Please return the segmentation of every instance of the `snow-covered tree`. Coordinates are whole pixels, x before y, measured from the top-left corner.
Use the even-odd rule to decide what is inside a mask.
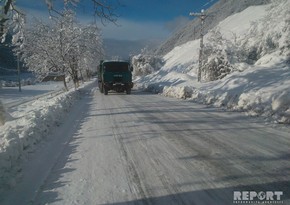
[[[204,50],[203,61],[203,79],[209,81],[222,78],[236,69],[232,66],[236,63],[243,63],[254,64],[262,57],[273,52],[277,52],[282,56],[287,56],[290,62],[290,0],[271,0],[271,4],[269,4],[266,15],[261,19],[252,23],[251,27],[245,35],[238,38],[234,35],[234,42],[232,42],[223,38],[218,28],[210,31]]]
[[[19,32],[20,25],[23,21],[25,17],[24,13],[19,10],[16,5],[18,1],[14,0],[0,0],[0,39],[3,43],[7,33],[10,28],[18,27],[17,29]],[[117,20],[117,16],[115,11],[119,6],[119,0],[84,0],[91,4],[94,9],[94,13],[93,14],[95,18],[100,18],[102,22],[107,21],[115,23]],[[55,0],[43,0],[47,5],[48,10],[51,15],[53,15],[53,12],[61,15],[63,11],[59,11],[55,9],[54,4]],[[58,2],[62,2],[66,8],[75,9],[80,0],[57,0]],[[16,35],[17,37],[17,32]]]
[[[5,42],[5,38],[9,30],[13,33],[12,41],[14,45],[18,46],[19,49],[22,44],[23,40],[24,21],[25,17],[23,13],[14,5],[14,0],[0,0],[0,43],[4,43]],[[0,99],[0,124],[4,124],[5,122],[5,112],[4,107]]]
[[[133,56],[131,61],[133,68],[133,76],[142,76],[147,75],[156,71],[160,69],[164,64],[163,58],[159,56],[153,55],[150,52],[147,47],[146,47],[141,50],[141,54],[134,56]]]
[[[25,15],[16,6],[16,0],[0,0],[0,42],[4,42],[6,35],[9,30],[13,31],[12,43],[16,46],[16,50],[17,56],[20,51],[25,51],[25,56],[30,58],[25,60],[28,65],[33,65],[31,69],[39,73],[44,73],[43,71],[49,72],[51,70],[61,71],[64,73],[67,67],[66,64],[62,64],[56,57],[61,49],[54,49],[52,44],[48,44],[46,50],[45,45],[40,43],[52,43],[58,36],[46,25],[42,25],[37,29],[45,32],[43,34],[37,33],[37,30],[27,32],[32,35],[30,39],[24,39],[24,29]],[[93,41],[93,44],[86,43],[86,48],[90,48],[90,55],[86,52],[82,52],[80,48],[78,52],[88,56],[83,57],[77,62],[81,65],[86,68],[86,73],[88,77],[93,64],[97,65],[96,61],[103,51],[101,47],[101,42],[99,39],[99,33],[95,29],[94,37],[87,39]],[[115,10],[118,4],[117,0],[106,1],[104,0],[87,0],[93,4],[95,17],[100,17],[102,21],[106,20],[112,22],[116,22]],[[38,37],[37,42],[39,44],[35,47],[37,51],[42,51],[39,55],[27,45],[35,43],[32,36]],[[50,12],[53,11],[60,13],[53,8],[53,0],[44,0],[46,3]],[[58,0],[64,2],[64,4],[70,4],[74,6],[80,1],[78,0]],[[0,109],[0,121],[4,123],[4,114]],[[26,44],[26,48],[23,48],[24,41]],[[67,89],[66,83],[64,78],[64,84]],[[0,100],[1,109],[3,107]],[[36,65],[32,63],[39,63]],[[70,67],[74,69],[74,66]],[[97,46],[93,49],[91,48]],[[96,54],[99,55],[92,56]]]
[[[237,61],[237,49],[234,44],[230,41],[223,38],[219,28],[210,31],[208,37],[207,42],[204,47],[203,63],[202,72],[202,78],[207,81],[211,81],[223,78],[234,70],[232,63]]]
[[[15,0],[0,0],[0,39],[2,43],[3,41],[4,43],[7,32],[10,31],[13,35],[13,42],[14,44],[18,43],[22,41],[24,26],[25,16],[23,12],[18,8],[15,5]],[[20,41],[18,40],[21,39]]]
[[[239,42],[241,47],[245,54],[248,63],[254,63],[260,58],[265,55],[279,50],[281,55],[289,56],[290,54],[290,0],[272,0],[271,4],[267,11],[267,14],[260,20],[256,22],[253,22],[251,27],[248,32],[243,39]]]
[[[23,58],[26,64],[30,70],[36,73],[40,76],[43,76],[50,72],[56,72],[61,70],[62,65],[59,58],[60,56],[59,45],[59,41],[57,44],[56,41],[59,33],[55,32],[51,25],[45,24],[37,20],[32,26],[25,31],[25,45],[22,51],[23,53]]]
[[[52,72],[65,76],[70,76],[77,88],[78,85],[78,81],[84,69],[89,74],[88,68],[93,62],[97,65],[96,60],[101,58],[103,54],[102,46],[102,42],[100,38],[100,31],[95,27],[91,26],[83,27],[76,23],[74,13],[70,10],[64,12],[61,16],[61,18],[55,18],[51,24],[45,24],[38,21],[28,29],[27,28],[25,45],[23,49],[23,56],[28,69],[36,73],[40,76],[45,76]],[[64,85],[67,89],[65,77],[63,79]]]
[[[100,31],[96,25],[92,24],[82,27],[82,31],[79,43],[79,69],[81,77],[82,78],[90,78],[93,73],[96,73],[97,65],[98,65],[100,60],[104,59],[104,55],[103,42],[100,33]]]

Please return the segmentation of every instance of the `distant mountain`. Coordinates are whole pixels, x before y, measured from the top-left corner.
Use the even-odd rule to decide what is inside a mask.
[[[155,49],[161,42],[161,40],[131,40],[124,40],[108,39],[104,39],[104,44],[106,56],[107,59],[110,59],[114,57],[118,57],[125,60],[129,59],[130,55],[134,55],[139,54],[142,48],[147,47],[150,49]]]
[[[204,33],[216,26],[219,22],[223,20],[232,14],[240,12],[250,6],[267,4],[272,0],[220,0],[207,10],[205,12],[209,15],[206,19],[204,29]],[[175,47],[183,44],[189,41],[197,39],[200,37],[200,18],[195,18],[183,28],[170,37],[162,44],[155,51],[157,55],[165,55]]]

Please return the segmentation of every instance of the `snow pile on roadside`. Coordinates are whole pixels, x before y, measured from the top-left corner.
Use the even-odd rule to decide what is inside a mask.
[[[15,182],[13,177],[17,171],[17,166],[18,162],[28,150],[33,148],[33,146],[45,138],[53,127],[59,126],[72,105],[80,96],[80,91],[69,91],[69,92],[61,94],[53,98],[42,98],[34,101],[26,111],[19,112],[14,118],[13,120],[7,122],[2,126],[0,128],[0,184],[3,185],[12,186]]]
[[[247,111],[248,114],[252,116],[263,116],[269,120],[280,123],[290,124],[290,66],[287,62],[287,57],[279,57],[278,52],[264,57],[265,58],[269,58],[280,59],[276,62],[271,61],[266,64],[260,65],[242,65],[248,67],[242,72],[235,72],[220,80],[204,83],[198,83],[196,77],[188,74],[181,73],[160,71],[156,73],[137,80],[137,87],[149,91],[156,93],[160,93],[165,96],[183,99],[190,99],[196,102],[206,104],[212,104],[218,107],[225,107],[231,110],[242,111]]]
[[[233,15],[227,18],[218,25],[218,29],[224,39],[223,43],[229,42],[241,42],[242,46],[236,46],[239,50],[231,50],[234,54],[231,64],[235,69],[235,71],[223,78],[215,81],[198,83],[197,77],[199,42],[198,40],[188,42],[180,46],[176,47],[170,52],[164,56],[165,64],[159,71],[136,80],[137,88],[159,93],[168,96],[179,98],[188,98],[194,100],[192,101],[228,108],[232,110],[238,110],[247,111],[250,115],[257,116],[264,116],[278,123],[290,123],[290,66],[289,35],[289,17],[289,8],[290,2],[285,0],[281,1],[273,0],[271,5],[255,6],[250,7],[239,13]],[[279,24],[274,22],[275,26],[270,26],[272,21],[278,21],[271,16],[279,12]],[[208,33],[205,37],[205,43],[209,40],[210,35]],[[249,30],[254,34],[248,35]],[[275,29],[279,26],[284,29]],[[259,29],[251,31],[258,26]]]
[[[231,110],[242,111],[247,111],[248,114],[252,116],[263,116],[278,123],[285,123],[290,124],[290,66],[286,64],[281,64],[274,66],[252,67],[243,72],[233,73],[221,80],[205,83],[201,85],[195,82],[187,82],[187,85],[173,86],[165,86],[161,93],[166,96],[185,99],[185,98],[193,100],[193,101],[205,104],[212,104],[218,107],[225,107]]]

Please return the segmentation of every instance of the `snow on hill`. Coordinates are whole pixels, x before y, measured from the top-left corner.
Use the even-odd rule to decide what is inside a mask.
[[[219,22],[223,20],[229,16],[242,11],[250,6],[261,5],[267,4],[272,0],[220,0],[206,11],[206,12],[210,14],[206,21],[207,21],[204,27],[205,32],[206,32],[216,26]],[[200,22],[198,18],[196,18],[189,23],[182,29],[181,29],[174,34],[162,44],[159,47],[156,51],[156,55],[164,55],[174,48],[174,47],[179,46],[189,41],[195,40],[199,38]],[[193,9],[192,12],[200,12]]]
[[[241,12],[233,14],[222,21],[205,36],[205,48],[210,48],[214,55],[223,55],[232,69],[225,78],[209,82],[205,77],[201,84],[197,82],[197,77],[199,45],[199,40],[189,41],[181,45],[174,48],[163,57],[165,64],[160,70],[152,74],[137,79],[136,83],[139,88],[150,90],[168,96],[190,99],[194,101],[226,107],[232,110],[246,111],[251,115],[258,116],[264,116],[269,119],[279,123],[290,123],[290,43],[289,39],[290,33],[290,1],[286,0],[272,0],[270,4],[266,5],[252,6],[247,8]],[[207,60],[215,62],[216,56],[210,57]]]

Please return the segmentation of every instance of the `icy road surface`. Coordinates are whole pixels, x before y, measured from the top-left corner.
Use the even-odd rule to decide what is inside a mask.
[[[211,108],[189,102],[167,98],[157,95],[135,92],[130,95],[111,93],[106,97],[97,91],[88,89],[83,95],[82,99],[76,104],[63,124],[55,130],[51,139],[41,144],[39,149],[30,155],[23,169],[23,177],[19,181],[14,189],[7,191],[0,204],[18,205],[25,204],[42,205],[46,204],[61,205],[95,205],[99,204],[106,205],[160,204],[165,205],[189,204],[194,205],[224,205],[233,204],[233,191],[283,191],[282,199],[284,204],[290,204],[289,194],[290,186],[290,139],[289,130],[271,127],[258,119],[246,117],[243,113],[225,112],[219,109]]]

